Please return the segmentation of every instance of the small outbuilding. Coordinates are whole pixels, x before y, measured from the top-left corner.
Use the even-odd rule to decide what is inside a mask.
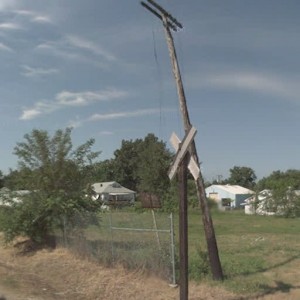
[[[21,203],[23,199],[23,197],[31,193],[29,192],[31,191],[26,190],[10,191],[8,188],[4,187],[0,189],[0,206],[11,206],[13,202],[14,203]]]
[[[261,190],[257,195],[253,195],[246,199],[242,205],[245,207],[245,214],[252,215],[250,214],[268,215],[272,215],[276,214],[272,206],[273,201],[272,196],[272,191],[268,189]]]
[[[221,210],[231,209],[236,208],[241,208],[241,204],[245,201],[244,200],[248,198],[254,194],[254,191],[251,190],[240,186],[238,185],[231,185],[227,184],[229,185],[212,185],[208,187],[205,189],[207,198],[209,198],[213,200],[218,204],[218,208]]]
[[[285,209],[283,205],[278,204],[276,200],[273,198],[273,194],[272,190],[268,189],[264,189],[255,195],[253,195],[245,200],[243,204],[242,204],[245,208],[245,214],[271,215],[282,215]],[[300,197],[300,190],[294,190],[288,189],[285,199],[282,199],[282,202],[286,202],[286,205],[293,207],[294,205],[292,196]]]
[[[94,200],[100,201],[104,204],[120,205],[127,204],[132,204],[135,202],[136,192],[124,187],[118,183],[114,181],[110,181],[112,182],[101,182],[92,184],[92,188],[94,192],[93,199]]]

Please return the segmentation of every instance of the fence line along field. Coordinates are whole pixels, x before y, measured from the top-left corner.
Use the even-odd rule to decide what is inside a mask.
[[[294,281],[295,277],[293,272],[299,272],[293,267],[299,265],[300,234],[300,219],[289,219],[280,217],[250,216],[246,215],[241,211],[229,211],[227,212],[214,212],[214,222],[223,269],[226,279],[221,285],[230,291],[240,294],[268,293],[282,289],[298,290],[298,284]],[[120,264],[129,269],[143,269],[155,274],[168,282],[172,282],[172,267],[170,235],[164,232],[142,231],[143,228],[154,228],[153,218],[151,211],[135,212],[128,212],[121,210],[103,214],[101,218],[100,227],[90,227],[85,232],[85,242],[92,241],[98,248],[91,249],[87,247],[85,250],[98,255],[97,260],[107,265]],[[192,210],[189,214],[189,278],[198,282],[211,282],[211,277],[201,219],[200,211]],[[155,212],[157,230],[166,230],[170,229],[169,213]],[[178,270],[178,217],[175,213],[175,247],[176,251],[175,264]],[[117,228],[132,228],[141,229],[140,231],[111,230],[112,227]],[[280,282],[285,288],[277,286]],[[290,269],[293,275],[288,276]]]
[[[169,213],[155,212],[157,231],[135,231],[111,230],[112,227],[135,228],[155,228],[151,211],[136,212],[123,210],[117,210],[112,212],[100,213],[100,226],[92,225],[76,236],[75,234],[68,236],[65,240],[60,236],[56,236],[61,245],[55,250],[41,250],[24,255],[17,254],[19,248],[2,245],[0,263],[1,278],[0,285],[7,290],[22,291],[27,289],[29,294],[33,292],[33,286],[40,287],[34,292],[44,297],[37,299],[88,299],[120,299],[114,293],[121,292],[129,299],[178,299],[178,290],[169,288],[172,272],[172,266],[170,258],[170,235],[160,229],[169,230]],[[300,241],[300,220],[296,218],[292,219],[270,216],[248,216],[239,211],[214,212],[213,216],[220,254],[225,276],[224,282],[212,282],[207,256],[200,212],[194,209],[189,214],[189,257],[190,299],[300,299],[300,286],[298,282],[300,275],[300,261],[299,257]],[[175,248],[178,252],[178,219],[175,214],[174,226],[175,230]],[[69,259],[74,260],[73,271]],[[131,292],[125,290],[126,283]],[[147,285],[153,291],[147,291]],[[100,294],[95,298],[96,291]],[[121,286],[115,286],[118,281]],[[111,298],[106,298],[109,292]],[[177,268],[177,254],[175,260]],[[156,289],[161,292],[156,294]],[[203,292],[207,297],[203,298]]]
[[[67,236],[63,238],[58,234],[57,241],[74,252],[82,256],[90,258],[106,266],[110,266],[121,265],[128,269],[144,269],[157,275],[171,283],[175,281],[175,274],[172,273],[173,265],[175,265],[175,258],[172,254],[173,245],[171,235],[173,235],[172,214],[151,214],[151,212],[138,213],[119,210],[106,212],[100,215],[99,226],[92,225],[79,234],[72,232]]]

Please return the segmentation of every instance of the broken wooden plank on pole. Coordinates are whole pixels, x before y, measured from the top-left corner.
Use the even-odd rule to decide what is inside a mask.
[[[192,142],[197,131],[195,127],[191,127],[187,134],[185,135],[184,139],[180,145],[173,162],[170,168],[168,175],[170,179],[172,179],[176,173],[179,166],[179,165],[184,158],[187,152],[189,147]]]
[[[197,180],[199,176],[200,170],[197,163],[193,157],[191,156],[190,156],[188,164],[188,168],[194,179],[195,180]],[[170,141],[176,152],[177,152],[181,143],[181,141],[175,133],[173,132],[171,136]]]

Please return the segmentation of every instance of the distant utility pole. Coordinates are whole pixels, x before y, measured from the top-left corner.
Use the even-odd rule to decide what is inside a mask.
[[[217,174],[217,183],[220,183],[222,180],[223,176],[219,174],[218,176]]]
[[[180,108],[186,134],[189,132],[192,127],[189,116],[185,95],[176,53],[173,38],[170,29],[176,32],[178,28],[182,29],[183,27],[173,16],[152,0],[146,0],[149,3],[141,2],[142,6],[147,9],[161,20],[165,30],[165,34],[172,66],[173,74],[175,79],[179,101]],[[203,178],[201,174],[199,161],[194,140],[191,141],[189,148],[189,153],[192,159],[196,162],[199,167],[199,175],[195,181],[199,203],[202,210],[202,218],[206,239],[210,264],[213,277],[216,280],[223,280],[223,273],[219,257],[218,249],[212,220],[208,206]],[[180,172],[184,172],[184,170]]]

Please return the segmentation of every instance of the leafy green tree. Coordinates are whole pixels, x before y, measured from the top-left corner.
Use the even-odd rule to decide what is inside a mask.
[[[259,181],[257,185],[260,190],[267,189],[275,190],[279,189],[284,190],[286,191],[289,187],[295,190],[296,189],[300,189],[300,170],[291,169],[284,172],[283,172],[279,170],[273,172],[268,176],[263,178]]]
[[[139,165],[139,157],[140,145],[142,141],[141,139],[138,139],[134,141],[130,140],[128,141],[122,140],[121,148],[114,152],[115,157],[114,160],[114,167],[115,181],[117,181],[121,184],[128,188],[133,190],[137,190],[137,187],[139,183],[139,177],[137,172]]]
[[[256,178],[257,178],[253,169],[248,167],[243,166],[243,167],[238,166],[234,166],[230,171],[230,177],[225,181],[228,183],[234,185],[239,185],[246,188],[253,189],[255,186],[255,182]]]
[[[1,189],[4,185],[4,177],[2,172],[0,169],[0,187]]]
[[[128,140],[130,141],[123,140],[122,143],[121,148],[114,152],[115,157],[112,164],[114,171],[115,180],[126,187],[136,191],[153,193],[158,195],[167,190],[169,186],[168,171],[172,155],[164,143],[157,138],[154,134],[148,134],[144,139]]]
[[[4,186],[11,190],[24,190],[28,188],[24,185],[24,180],[21,179],[31,175],[31,171],[26,169],[22,170],[14,170],[10,169],[8,174],[4,176],[3,182],[4,180]]]
[[[300,189],[300,170],[291,169],[284,172],[278,170],[273,172],[268,176],[263,178],[259,181],[257,185],[259,190],[267,189],[271,190],[271,196],[266,200],[266,205],[272,206],[272,210],[287,217],[300,217],[300,196],[294,191]]]
[[[94,173],[93,177],[93,181],[96,182],[101,182],[114,181],[116,180],[115,167],[115,161],[112,159],[108,159],[94,164],[93,169],[93,173]]]
[[[10,200],[11,207],[2,217],[2,226],[7,240],[11,240],[18,235],[24,235],[39,243],[46,243],[49,237],[57,227],[64,229],[68,226],[74,225],[75,216],[79,220],[84,221],[85,214],[96,210],[96,208],[90,197],[86,197],[89,191],[87,185],[90,180],[91,166],[94,160],[99,156],[100,152],[93,152],[91,149],[94,143],[92,138],[85,143],[74,150],[71,139],[71,129],[68,128],[64,130],[57,130],[53,136],[49,136],[48,131],[38,130],[33,130],[31,133],[24,136],[25,141],[16,144],[15,153],[19,159],[18,181],[24,187],[30,191],[20,202]]]
[[[140,144],[140,149],[138,155],[138,162],[137,174],[139,179],[137,188],[140,191],[156,194],[161,196],[167,191],[170,184],[170,181],[168,177],[168,170],[170,165],[172,154],[166,149],[166,145],[161,141],[153,134],[148,134]]]

